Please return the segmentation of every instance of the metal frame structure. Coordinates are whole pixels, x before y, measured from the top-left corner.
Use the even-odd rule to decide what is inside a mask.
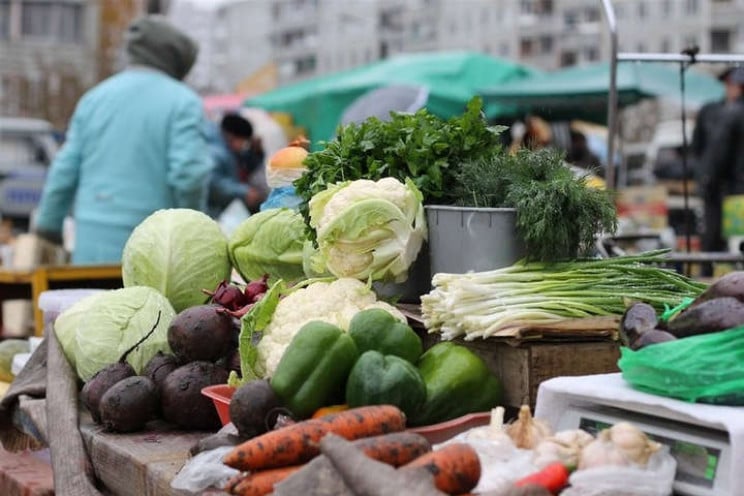
[[[687,172],[687,138],[684,93],[685,70],[697,62],[708,63],[744,64],[744,55],[724,54],[698,54],[698,47],[691,47],[678,54],[662,53],[618,53],[618,36],[616,16],[611,0],[601,0],[610,36],[610,75],[608,99],[608,124],[607,159],[606,182],[609,188],[616,188],[616,167],[614,161],[616,133],[618,128],[617,64],[622,61],[647,62],[668,62],[680,64],[680,73],[682,100],[682,135],[685,151],[682,156],[683,169],[686,178]],[[687,181],[683,181],[683,198],[684,204],[686,252],[691,252],[691,238],[689,196]]]
[[[618,53],[618,36],[616,16],[611,0],[601,0],[610,36],[610,75],[608,99],[608,136],[607,147],[608,157],[614,157],[616,145],[615,140],[618,126],[617,81],[617,63],[623,61],[648,62],[678,62],[684,70],[684,65],[688,66],[698,62],[707,63],[744,64],[744,55],[726,54],[699,54],[692,50],[686,50],[681,54],[661,53]],[[614,188],[616,178],[614,161],[608,158],[606,177],[607,184]]]

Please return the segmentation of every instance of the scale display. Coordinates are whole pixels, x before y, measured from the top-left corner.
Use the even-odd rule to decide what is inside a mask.
[[[722,450],[717,448],[679,440],[646,432],[647,436],[654,441],[664,444],[670,448],[670,454],[677,460],[676,480],[704,487],[713,488]],[[610,428],[611,424],[590,418],[582,417],[579,423],[579,428],[596,436],[599,431]]]

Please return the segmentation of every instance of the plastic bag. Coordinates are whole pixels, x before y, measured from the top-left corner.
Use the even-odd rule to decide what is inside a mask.
[[[668,447],[664,446],[650,458],[647,467],[643,468],[632,467],[606,466],[576,471],[570,477],[570,487],[561,492],[561,496],[667,496],[671,494],[676,470],[676,461],[669,452]]]
[[[507,490],[517,480],[538,470],[533,461],[533,454],[531,450],[517,449],[512,442],[494,442],[488,439],[474,438],[468,438],[468,431],[466,431],[441,444],[444,445],[454,442],[464,442],[472,446],[478,455],[481,465],[481,474],[477,486],[473,489],[474,493],[498,492]],[[436,450],[439,445],[432,447]]]
[[[223,487],[228,480],[233,476],[239,474],[238,470],[231,468],[224,464],[222,460],[227,453],[235,448],[232,446],[226,446],[203,452],[190,459],[181,469],[171,482],[171,487],[176,490],[184,491],[199,494],[208,488],[213,487]]]
[[[262,211],[273,208],[291,208],[297,210],[302,199],[296,195],[295,188],[292,186],[281,186],[273,189],[266,200],[261,204],[260,209]]]
[[[618,363],[624,379],[633,386],[648,393],[695,402],[739,406],[744,405],[744,326],[739,328],[651,345],[635,351],[625,348],[621,348],[621,357]]]
[[[245,220],[250,217],[250,212],[241,199],[234,199],[228,205],[220,214],[217,221],[221,229],[226,236],[230,237],[236,228]]]

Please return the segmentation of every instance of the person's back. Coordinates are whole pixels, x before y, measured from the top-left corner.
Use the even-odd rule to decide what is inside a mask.
[[[51,168],[36,220],[38,230],[44,234],[60,232],[63,218],[72,205],[75,222],[73,263],[117,262],[130,231],[147,216],[158,209],[178,207],[205,209],[206,182],[212,166],[202,132],[203,114],[200,98],[181,81],[195,60],[196,47],[191,40],[157,19],[145,18],[132,25],[129,34],[128,50],[133,65],[126,70],[105,80],[84,95],[75,110],[66,143]]]

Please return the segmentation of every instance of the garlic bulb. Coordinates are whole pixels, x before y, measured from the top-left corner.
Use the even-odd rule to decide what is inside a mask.
[[[504,412],[505,414],[504,408],[499,406],[491,410],[491,413],[489,425],[470,429],[464,436],[466,440],[487,440],[496,443],[505,443],[512,444],[511,438],[506,433],[503,426]]]
[[[506,427],[506,432],[518,448],[525,449],[533,449],[544,439],[551,436],[552,432],[550,428],[544,421],[533,419],[529,405],[522,405],[519,412],[517,420]]]
[[[627,422],[621,422],[614,425],[609,429],[611,441],[620,449],[631,462],[642,466],[646,465],[651,455],[660,449],[661,445],[658,443],[650,440],[645,433],[635,426]]]
[[[581,469],[609,465],[623,466],[636,465],[645,467],[651,455],[659,449],[662,445],[652,441],[638,428],[627,422],[621,422],[601,431],[598,435],[596,440],[592,442],[583,449],[580,456],[578,468]]]
[[[557,433],[553,436],[545,439],[536,446],[534,450],[534,457],[533,461],[537,467],[541,468],[554,462],[558,461],[569,467],[576,467],[579,462],[579,458],[583,448],[593,441],[594,437],[590,434],[580,429],[562,431]]]

